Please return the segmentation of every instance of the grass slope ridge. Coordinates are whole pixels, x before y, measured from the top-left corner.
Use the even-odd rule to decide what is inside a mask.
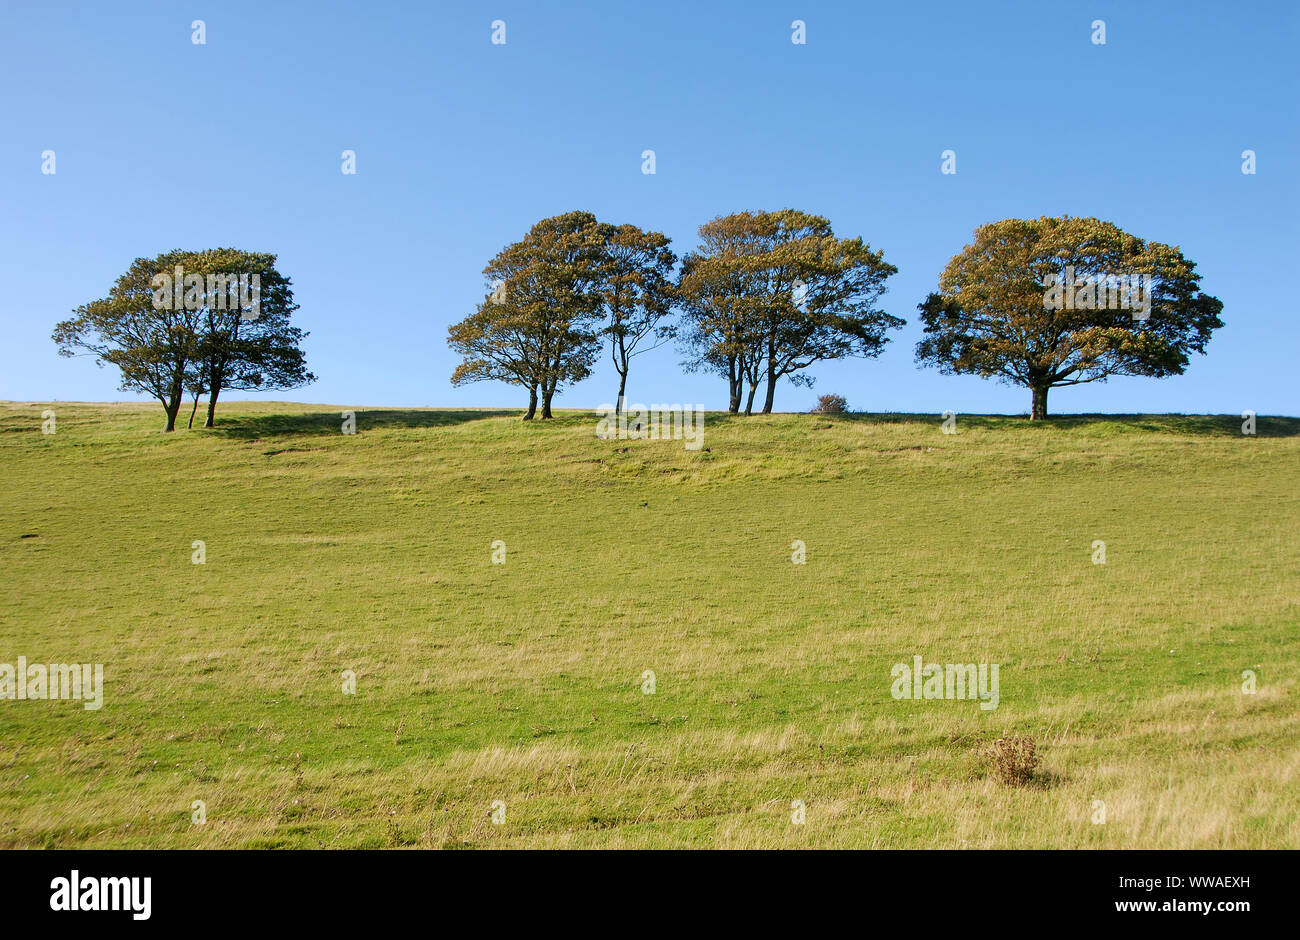
[[[1260,417],[1258,437],[1241,436],[1238,417],[1070,416],[1032,425],[1022,418],[958,416],[956,435],[942,435],[938,415],[709,417],[702,451],[674,442],[595,440],[591,414],[524,424],[516,412],[358,409],[356,436],[340,434],[340,407],[224,402],[215,430],[162,434],[156,406],[0,403],[0,564],[0,662],[103,662],[105,707],[87,712],[78,702],[0,701],[0,847],[1257,847],[1300,848],[1300,721],[1295,674],[1300,657],[1300,506],[1296,491],[1300,419]],[[928,663],[1000,663],[1000,706],[892,699],[890,667],[917,654]],[[1041,762],[1028,787],[1001,784],[982,751],[1002,734],[1033,736]],[[57,434],[39,433],[44,409],[57,411]],[[206,542],[206,565],[191,565],[192,540]],[[1242,694],[1242,671],[1258,674],[1257,694]],[[793,540],[807,544],[807,564],[791,564]],[[342,671],[356,671],[356,695],[342,694]],[[506,564],[490,563],[495,539],[506,542]],[[1106,565],[1091,563],[1096,539],[1106,541]],[[205,801],[207,823],[192,824],[193,801]],[[489,818],[494,800],[507,804],[504,825]],[[792,823],[793,801],[807,805],[806,824]],[[655,672],[655,694],[641,692],[646,670]]]

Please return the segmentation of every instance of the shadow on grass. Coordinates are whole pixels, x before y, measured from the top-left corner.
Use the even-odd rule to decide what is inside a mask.
[[[1067,414],[1032,423],[1025,415],[982,415],[957,413],[958,427],[997,430],[1024,428],[1028,434],[1094,427],[1117,434],[1134,432],[1163,433],[1202,437],[1241,438],[1243,419],[1232,415],[1123,414]],[[278,436],[322,436],[342,433],[342,411],[285,414],[218,416],[215,433],[241,440],[254,440]],[[446,427],[478,420],[505,417],[522,419],[523,409],[442,410],[438,409],[361,409],[355,411],[357,432],[381,428],[431,428]],[[833,415],[803,414],[811,422],[825,426],[835,422],[860,424],[939,425],[945,418],[937,414],[853,412]],[[1259,416],[1256,420],[1256,437],[1276,438],[1300,436],[1300,418],[1280,416]],[[538,419],[534,427],[564,427],[594,419],[595,412],[576,410],[559,412],[551,422]],[[752,422],[757,426],[764,422],[764,415],[748,416],[709,411],[707,426]],[[788,418],[798,413],[777,413],[777,417]]]
[[[299,414],[239,415],[223,418],[218,415],[215,432],[227,437],[243,440],[256,440],[277,436],[338,435],[342,433],[343,417],[341,411],[303,413]],[[522,411],[511,409],[489,410],[446,410],[358,409],[354,411],[357,433],[380,428],[431,428],[446,427],[483,419],[503,417],[522,417]]]
[[[1054,430],[1067,430],[1097,426],[1119,433],[1129,431],[1158,432],[1207,437],[1243,437],[1241,416],[1227,415],[1130,414],[1067,414],[1031,422],[1026,415],[982,415],[958,413],[956,417],[959,426],[994,429],[1008,429],[1020,427],[1036,432],[1049,433]],[[943,415],[900,413],[867,413],[855,412],[835,415],[808,414],[809,418],[817,421],[874,424],[941,424]],[[1300,418],[1262,415],[1256,418],[1255,436],[1275,438],[1300,436]],[[710,415],[710,421],[744,421],[744,415]]]

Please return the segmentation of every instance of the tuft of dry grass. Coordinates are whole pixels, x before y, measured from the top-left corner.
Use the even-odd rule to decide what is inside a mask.
[[[1031,782],[1039,761],[1033,738],[1026,735],[997,738],[989,747],[985,753],[998,779],[1003,783],[1010,786],[1026,786]]]

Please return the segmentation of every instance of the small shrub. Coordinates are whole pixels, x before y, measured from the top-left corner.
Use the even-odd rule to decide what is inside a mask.
[[[993,766],[994,771],[1003,784],[1013,786],[1024,786],[1030,782],[1038,762],[1033,738],[1027,736],[999,738],[990,746],[986,753]]]
[[[819,397],[818,403],[811,413],[816,414],[844,414],[847,410],[847,402],[845,398],[837,394],[827,394]]]

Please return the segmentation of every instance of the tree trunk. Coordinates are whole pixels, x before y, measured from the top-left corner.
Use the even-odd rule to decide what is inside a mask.
[[[738,414],[743,391],[743,371],[739,369],[737,361],[733,356],[729,361],[728,377],[729,381],[729,414]]]
[[[163,402],[167,418],[165,431],[170,432],[174,431],[178,414],[183,402],[184,389],[183,380],[183,370],[177,376],[169,388],[167,400]]]
[[[768,414],[772,412],[774,400],[775,386],[778,378],[776,373],[775,358],[775,343],[769,338],[767,346],[767,386],[762,414]]]
[[[624,403],[627,374],[626,364],[625,363],[624,370],[620,371],[620,377],[618,393],[615,406],[616,410],[616,416],[622,413],[624,409]]]
[[[215,421],[215,409],[224,378],[224,369],[212,364],[209,369],[209,376],[210,394],[204,428],[213,428]]]
[[[187,429],[192,429],[193,423],[197,410],[198,400],[201,392],[195,394],[193,402],[193,406]]]
[[[542,408],[542,419],[550,419],[553,417],[551,407],[553,396],[555,392],[555,384],[549,384],[543,389]]]
[[[744,413],[747,417],[752,415],[753,402],[756,394],[757,386],[757,382],[751,382],[750,385]]]
[[[207,409],[207,414],[204,428],[214,428],[214,421],[215,409],[219,393],[219,384],[215,382],[211,391]]]
[[[1049,386],[1043,386],[1032,387],[1032,406],[1030,420],[1042,420],[1047,418],[1047,402]]]
[[[526,414],[524,420],[529,421],[533,420],[536,413],[538,401],[538,386],[534,383],[530,388],[529,406]]]
[[[166,413],[167,417],[165,429],[166,432],[173,432],[175,428],[177,416],[182,402],[181,396],[173,396],[165,406]]]
[[[764,405],[762,411],[763,414],[770,414],[773,408],[775,387],[777,380],[773,370],[769,369],[767,385]]]

